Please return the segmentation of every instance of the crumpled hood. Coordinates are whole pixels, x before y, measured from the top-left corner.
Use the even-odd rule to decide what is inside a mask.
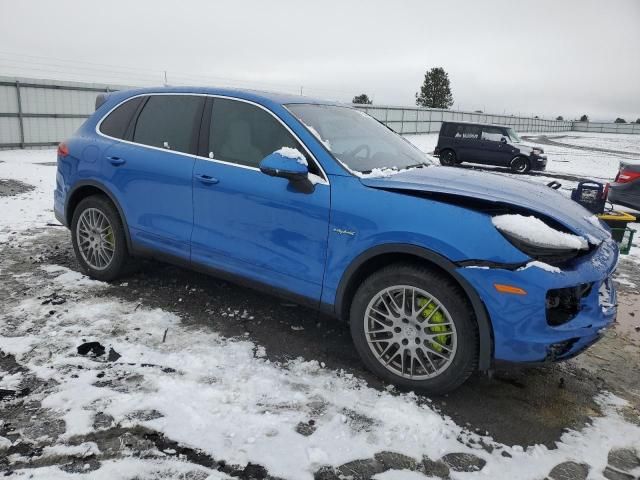
[[[431,166],[396,173],[389,176],[362,178],[362,183],[368,187],[395,190],[430,192],[469,198],[474,198],[505,205],[514,205],[552,218],[575,233],[584,236],[590,243],[597,244],[609,237],[609,232],[597,222],[588,219],[593,213],[558,192],[544,185],[511,178],[502,175],[459,168]]]

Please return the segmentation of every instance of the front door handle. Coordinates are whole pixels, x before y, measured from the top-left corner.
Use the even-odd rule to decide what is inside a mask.
[[[196,178],[201,182],[205,184],[216,184],[220,181],[218,179],[208,175],[204,174],[196,174],[195,177]]]
[[[109,156],[107,158],[112,165],[117,166],[124,164],[127,161],[124,159],[119,157]]]

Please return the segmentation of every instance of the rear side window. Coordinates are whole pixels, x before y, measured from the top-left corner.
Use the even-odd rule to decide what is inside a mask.
[[[183,95],[151,95],[143,108],[137,120],[133,136],[133,142],[185,153],[192,153],[194,141],[201,117],[203,102],[203,97]]]
[[[284,146],[297,149],[306,156],[304,150],[295,139],[272,115],[260,108],[244,102],[232,100],[216,98],[213,103],[209,140],[209,156],[215,159],[246,166],[257,167],[263,158]]]
[[[475,140],[479,139],[480,137],[480,127],[479,127],[475,125],[465,125],[462,129],[462,138],[466,139]]]
[[[143,97],[138,97],[127,101],[119,106],[108,115],[102,122],[100,126],[100,132],[111,137],[121,139],[125,139],[126,133],[134,114],[143,100]]]

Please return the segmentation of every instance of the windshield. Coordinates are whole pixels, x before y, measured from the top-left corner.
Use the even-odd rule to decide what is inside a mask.
[[[515,143],[521,143],[522,140],[521,139],[517,133],[511,128],[507,128],[507,133],[511,141]]]
[[[350,170],[366,174],[375,169],[404,169],[417,166],[430,165],[427,157],[415,147],[372,117],[358,110],[348,107],[308,104],[290,104],[286,107],[313,133],[338,160],[347,166]]]

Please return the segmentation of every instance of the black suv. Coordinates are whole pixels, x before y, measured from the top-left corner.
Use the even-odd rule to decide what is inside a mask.
[[[434,152],[439,158],[442,165],[451,166],[465,162],[510,167],[513,172],[520,173],[525,173],[530,170],[545,170],[547,162],[547,158],[541,148],[529,147],[521,144],[521,140],[517,133],[510,127],[498,125],[490,125],[462,122],[443,122],[440,131],[438,142]]]

